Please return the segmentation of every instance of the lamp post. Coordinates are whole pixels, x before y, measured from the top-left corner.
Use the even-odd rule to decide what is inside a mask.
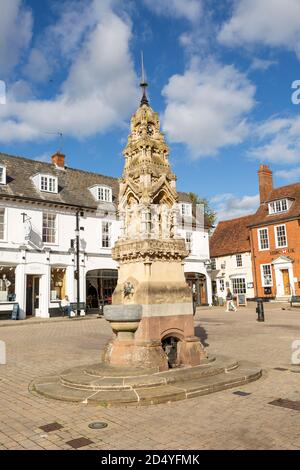
[[[77,287],[77,314],[79,317],[80,313],[80,257],[79,236],[79,220],[80,214],[78,210],[76,213],[76,226],[75,230],[76,244],[76,267]]]
[[[78,210],[77,212],[76,210],[76,220],[75,237],[76,238],[71,240],[71,246],[70,250],[75,251],[76,259],[76,263],[75,278],[77,281],[77,297],[76,302],[77,306],[76,311],[77,309],[77,315],[80,315],[80,310],[81,312],[80,305],[80,230],[84,230],[84,227],[80,227],[79,225],[80,217],[81,215],[83,218],[84,213],[82,211]]]

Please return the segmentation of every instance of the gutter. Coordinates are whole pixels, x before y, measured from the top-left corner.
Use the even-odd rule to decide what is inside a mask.
[[[77,209],[85,209],[89,210],[96,211],[98,208],[94,206],[88,206],[72,204],[67,203],[58,201],[46,200],[30,197],[5,194],[0,194],[0,197],[4,199],[17,200],[32,202],[38,203],[41,204],[52,204],[58,206],[64,206]]]

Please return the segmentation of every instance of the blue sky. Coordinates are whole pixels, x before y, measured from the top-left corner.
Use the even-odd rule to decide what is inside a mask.
[[[130,117],[139,104],[140,52],[144,52],[151,106],[160,113],[162,127],[170,147],[170,159],[178,178],[178,190],[193,191],[209,199],[221,219],[235,217],[255,210],[258,202],[257,170],[260,163],[267,163],[273,168],[275,185],[284,185],[300,180],[300,105],[292,104],[292,83],[300,78],[300,0],[136,0],[1,0],[0,33],[0,79],[6,83],[6,104],[0,104],[0,151],[46,161],[60,147],[67,156],[67,165],[119,177],[123,166],[122,152],[128,136]]]

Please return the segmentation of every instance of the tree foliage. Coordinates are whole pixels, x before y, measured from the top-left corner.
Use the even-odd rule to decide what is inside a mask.
[[[202,198],[198,195],[196,193],[190,192],[188,194],[190,200],[194,207],[198,204],[203,204],[204,206],[204,212],[207,222],[213,227],[216,221],[216,212],[211,208],[207,199],[206,198]]]

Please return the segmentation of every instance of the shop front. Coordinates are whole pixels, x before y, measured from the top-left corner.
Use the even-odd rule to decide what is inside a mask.
[[[88,271],[86,275],[86,303],[89,313],[98,312],[100,307],[106,304],[110,304],[112,300],[112,295],[114,291],[117,284],[118,275],[118,271],[115,269],[93,269],[95,270]]]
[[[15,276],[16,266],[12,265],[0,265],[0,319],[10,318],[13,307],[16,303],[15,282]]]
[[[193,298],[193,302],[194,302],[196,306],[207,305],[209,304],[208,300],[207,289],[207,280],[205,275],[201,273],[193,272],[185,272],[186,281],[189,285],[191,289],[191,294]]]

